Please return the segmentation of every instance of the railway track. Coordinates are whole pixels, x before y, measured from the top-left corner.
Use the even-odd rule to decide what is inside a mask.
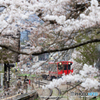
[[[45,92],[43,91],[44,93],[40,97],[41,97],[41,99],[43,99],[43,100],[52,100],[53,98],[54,100],[58,100],[64,97],[63,96],[61,96],[63,94],[63,91],[60,88],[56,87],[54,89],[51,89],[49,88],[45,90]],[[39,84],[39,85],[47,85],[47,83],[46,82],[39,81],[35,82],[35,84]],[[68,85],[68,90],[70,87],[74,87],[74,85],[71,85],[71,84],[67,84]],[[47,92],[49,92],[47,93]],[[46,93],[46,94],[45,93]],[[48,94],[49,93],[49,94]],[[56,93],[56,94],[55,94]]]
[[[42,94],[40,93],[40,98],[43,100],[49,100],[52,95],[53,91],[53,90],[49,88],[44,90],[42,89],[41,88]],[[48,84],[48,83],[41,81],[37,81],[33,83],[38,84],[39,89],[41,87],[39,86],[43,86]],[[39,90],[37,91],[39,92],[41,91]]]
[[[37,84],[46,85],[47,83],[40,81],[37,81],[33,83]]]
[[[50,89],[50,88],[46,89],[46,90],[42,91],[43,94],[40,97],[41,97],[41,99],[43,99],[43,100],[50,100],[51,99],[52,100],[52,99],[59,100],[61,95],[61,90],[58,87],[56,87],[54,89]],[[36,81],[35,84],[42,85],[42,86],[47,85],[48,83],[42,81]],[[57,95],[56,96],[53,94],[54,93],[54,89],[55,89],[56,92],[57,92]],[[49,92],[47,93],[47,92]],[[40,86],[39,86],[40,87]],[[44,93],[43,92],[44,92]],[[49,94],[48,94],[49,93]]]
[[[53,93],[53,90],[49,88],[48,88],[50,92],[49,96],[44,100],[49,100]]]
[[[62,93],[60,89],[56,87],[55,87],[58,91],[58,98],[57,96],[56,100],[59,100]]]
[[[61,90],[59,88],[55,87],[56,91],[57,89],[58,95],[54,96],[53,93],[54,93],[54,89],[52,89],[48,88],[50,92],[49,95],[45,100],[50,100],[54,99],[55,100],[59,100],[61,95]]]
[[[57,100],[58,100],[64,97],[63,96],[65,93],[65,98],[67,96],[69,95],[70,97],[70,93],[68,93],[68,91],[70,91],[74,89],[75,87],[75,91],[82,92],[79,88],[76,87],[80,84],[82,84],[80,82],[75,84],[69,83],[65,84],[63,89],[59,87],[60,88],[56,87],[52,89],[49,88],[45,90],[46,96],[42,91],[43,95],[41,95],[42,100],[54,100],[52,99]],[[47,85],[47,83],[45,82],[40,82],[42,81],[38,82],[39,81],[35,82],[36,84],[43,85]],[[66,87],[66,88],[65,89],[65,87]],[[48,93],[47,94],[47,92],[48,92]],[[66,94],[67,93],[67,95]]]

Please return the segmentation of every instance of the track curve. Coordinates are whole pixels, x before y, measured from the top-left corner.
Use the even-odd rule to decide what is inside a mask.
[[[53,90],[49,88],[48,88],[50,92],[49,96],[44,100],[47,100],[52,96],[53,92]]]

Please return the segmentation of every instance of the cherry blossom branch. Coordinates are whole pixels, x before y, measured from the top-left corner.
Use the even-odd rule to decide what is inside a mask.
[[[2,32],[9,26],[7,25],[6,27],[1,30],[0,34],[2,34]]]
[[[80,82],[74,86],[73,87],[68,89],[64,91],[62,95],[63,95],[67,92],[75,88],[81,84],[83,82]]]
[[[0,7],[8,8],[6,6],[2,5],[0,5]]]
[[[92,43],[100,42],[100,39],[91,39],[93,40],[89,40],[85,42],[77,44],[67,47],[59,49],[49,50],[43,50],[42,48],[41,52],[33,52],[29,53],[18,51],[14,49],[10,46],[0,44],[0,47],[2,47],[6,49],[8,49],[16,53],[26,55],[38,55],[46,53],[49,53],[61,51],[66,51],[67,50],[76,48],[87,44]]]
[[[59,49],[51,50],[43,51],[43,50],[40,52],[36,52],[34,53],[33,51],[32,55],[39,55],[45,53],[49,53],[61,51],[66,51],[67,50],[76,48],[90,43],[100,42],[100,39],[91,39],[93,40],[89,40],[85,42],[74,45],[67,47]]]
[[[3,45],[5,44],[0,44],[0,47],[7,49],[8,49],[13,52],[20,54],[27,55],[31,55],[29,54],[24,52],[18,51],[11,47],[12,46]]]

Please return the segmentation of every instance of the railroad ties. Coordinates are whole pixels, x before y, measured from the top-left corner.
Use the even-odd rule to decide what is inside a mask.
[[[57,87],[56,87],[53,89],[48,88],[43,90],[42,88],[42,90],[39,96],[40,96],[41,100],[50,100],[54,99],[55,100],[59,100],[61,95],[61,90]],[[36,81],[35,84],[37,85],[38,83],[38,88],[41,88],[39,87],[44,86],[48,84],[47,82],[40,81]],[[39,92],[41,91],[39,90],[38,90]]]
[[[80,100],[82,97],[82,96],[78,94],[82,94],[86,95],[83,93],[88,93],[88,91],[84,91],[85,89],[84,88],[80,86],[81,82],[70,83],[70,82],[65,83],[58,87],[56,87],[52,89],[48,88],[46,89],[42,89],[41,86],[44,86],[48,84],[48,80],[46,83],[46,81],[42,81],[38,82],[38,81],[34,83],[41,85],[37,87],[41,87],[37,89],[39,89],[38,92],[40,92],[41,89],[41,93],[39,93],[38,93],[40,98],[42,99],[40,100],[60,100],[58,99],[63,100],[65,100],[69,98],[73,98],[73,96],[76,100]]]
[[[49,98],[52,96],[53,92],[53,90],[49,88],[48,87],[49,91],[49,95],[45,100],[51,99]]]
[[[59,99],[62,99],[63,100],[63,96],[62,95],[63,94],[63,91],[62,88],[59,88],[59,87],[55,87],[56,88],[50,89],[50,88],[44,89],[44,90],[42,90],[42,94],[39,95],[40,96],[41,100],[53,100],[54,99],[54,100],[59,100]],[[43,86],[49,84],[47,82],[43,82],[43,81],[36,81],[35,84],[38,84],[38,88],[40,88],[40,86]],[[67,87],[67,90],[69,90],[71,88],[75,87],[74,85],[72,85],[69,83],[64,85],[64,89],[66,89],[65,87]],[[39,91],[40,92],[40,90]],[[66,91],[64,90],[64,91]],[[68,86],[68,87],[67,86]],[[65,99],[65,98],[64,99]]]
[[[58,98],[57,96],[56,100],[59,100],[62,93],[60,89],[56,87],[55,87],[58,91]]]
[[[53,100],[53,99],[55,100],[59,100],[61,95],[61,90],[58,88],[56,87],[53,89],[48,88],[49,92],[49,96],[48,94],[47,98],[43,99],[46,100]],[[58,94],[55,94],[56,93]]]

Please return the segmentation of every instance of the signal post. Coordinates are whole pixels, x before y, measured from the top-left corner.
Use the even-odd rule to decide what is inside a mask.
[[[4,89],[8,89],[10,86],[10,68],[15,66],[13,65],[15,64],[4,63],[4,79],[3,83],[4,85]]]

